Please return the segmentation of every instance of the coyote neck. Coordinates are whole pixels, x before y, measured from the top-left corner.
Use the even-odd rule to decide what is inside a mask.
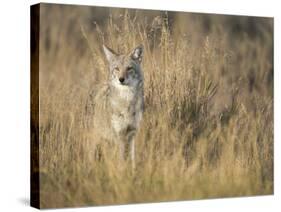
[[[132,107],[133,106],[139,101],[142,100],[143,92],[143,87],[141,84],[137,86],[139,87],[132,87],[120,85],[112,85],[110,88],[110,94],[112,98],[112,100],[113,106],[122,105],[123,107],[128,106]]]

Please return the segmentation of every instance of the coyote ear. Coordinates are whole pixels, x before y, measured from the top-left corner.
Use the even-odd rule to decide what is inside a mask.
[[[113,50],[104,45],[103,44],[103,49],[106,57],[109,62],[111,62],[117,55]]]
[[[132,53],[131,52],[131,57],[134,61],[135,60],[140,63],[142,60],[143,54],[143,50],[144,48],[142,44],[140,45],[134,49]]]

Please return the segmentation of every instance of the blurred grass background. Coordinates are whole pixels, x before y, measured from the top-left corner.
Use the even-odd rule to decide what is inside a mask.
[[[63,5],[41,4],[40,9],[40,140],[40,203],[42,208],[167,201],[272,194],[273,190],[273,18],[266,18],[173,12]],[[144,59],[142,65],[145,77],[145,113],[141,128],[136,138],[136,169],[134,173],[130,168],[130,163],[121,163],[113,152],[117,150],[104,143],[100,146],[104,156],[101,160],[96,160],[95,154],[98,142],[88,123],[92,118],[85,113],[88,95],[96,85],[106,80],[108,75],[107,64],[102,51],[103,42],[119,52],[126,53],[142,42],[145,47]]]

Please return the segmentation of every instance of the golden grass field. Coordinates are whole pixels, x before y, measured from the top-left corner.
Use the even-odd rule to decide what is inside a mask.
[[[273,194],[273,19],[247,17],[149,11],[72,6],[47,5],[43,4],[40,9],[40,116],[39,128],[40,196],[40,206],[44,208],[119,204],[199,199]],[[108,67],[102,49],[103,43],[119,52],[126,53],[142,42],[144,46],[144,58],[142,64],[145,80],[145,109],[144,118],[136,138],[136,171],[132,170],[129,162],[121,162],[115,153],[116,149],[104,143],[100,147],[103,153],[102,159],[96,160],[97,141],[88,123],[91,118],[85,112],[88,96],[94,86],[105,81],[108,74]]]

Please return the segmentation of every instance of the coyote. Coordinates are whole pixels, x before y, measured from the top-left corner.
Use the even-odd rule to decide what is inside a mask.
[[[129,154],[133,165],[135,168],[135,143],[134,138],[139,127],[142,117],[144,109],[144,100],[143,85],[144,81],[143,74],[141,67],[141,63],[143,55],[143,45],[138,46],[130,54],[117,54],[111,49],[103,45],[104,52],[109,65],[109,74],[108,81],[99,89],[97,91],[92,98],[93,100],[93,126],[96,132],[103,138],[117,144],[119,146],[122,159],[126,159]]]

